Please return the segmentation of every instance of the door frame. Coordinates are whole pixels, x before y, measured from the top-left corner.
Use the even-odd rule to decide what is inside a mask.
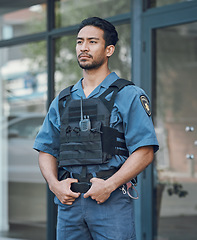
[[[185,24],[195,22],[197,21],[197,1],[193,1],[189,2],[185,2],[162,7],[149,9],[142,13],[141,42],[141,73],[139,85],[143,88],[150,97],[152,105],[153,113],[153,122],[154,120],[154,106],[156,101],[155,88],[155,33],[157,29],[171,26]],[[140,229],[141,230],[138,234],[139,239],[147,240],[154,239],[154,235],[155,231],[154,226],[155,226],[154,222],[156,217],[154,213],[154,182],[153,163],[145,170],[142,177],[141,186],[141,192],[142,196],[140,202],[141,209],[140,210],[141,214]]]

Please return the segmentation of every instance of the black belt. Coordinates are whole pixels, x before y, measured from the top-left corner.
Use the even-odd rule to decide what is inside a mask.
[[[74,173],[73,172],[72,177],[79,180],[78,181],[77,183],[72,183],[71,186],[71,190],[74,192],[78,192],[83,193],[87,192],[90,188],[92,184],[90,181],[91,178],[93,178],[93,174],[90,173],[86,174],[86,177],[83,177],[79,174]],[[106,170],[97,172],[96,175],[97,178],[100,178],[105,180],[112,176],[116,171],[117,173],[117,169],[112,169],[110,170]],[[63,180],[67,178],[71,177],[70,173],[67,171],[61,168],[60,170],[59,168],[59,180]]]
[[[77,182],[75,183],[71,183],[71,190],[74,192],[86,193],[91,187],[92,183],[88,182]]]

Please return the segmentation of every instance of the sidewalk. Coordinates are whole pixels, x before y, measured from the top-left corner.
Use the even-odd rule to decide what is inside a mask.
[[[195,216],[186,216],[168,217],[164,217],[160,218],[158,236],[158,238],[154,240],[196,240],[197,238],[197,215],[193,215]]]
[[[39,227],[34,225],[26,224],[12,224],[11,223],[9,232],[0,232],[0,240],[46,240],[46,228],[45,224],[40,224]]]
[[[0,237],[0,240],[21,240],[23,239],[10,238],[8,238]]]

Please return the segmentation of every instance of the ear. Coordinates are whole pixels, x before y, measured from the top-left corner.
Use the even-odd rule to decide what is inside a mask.
[[[106,48],[106,55],[108,58],[112,56],[115,50],[115,46],[113,45],[108,45]]]

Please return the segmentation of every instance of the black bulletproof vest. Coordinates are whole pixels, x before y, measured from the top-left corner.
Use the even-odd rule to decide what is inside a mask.
[[[60,149],[58,161],[59,167],[64,166],[71,166],[78,165],[83,166],[93,164],[100,164],[108,162],[112,157],[114,155],[120,155],[128,157],[129,153],[125,143],[124,134],[115,129],[110,127],[110,118],[116,95],[121,89],[127,85],[133,85],[133,83],[124,79],[119,79],[112,83],[106,91],[97,98],[74,100],[71,96],[71,92],[72,86],[65,89],[60,93],[59,97],[60,127]],[[109,95],[110,97],[110,102],[105,98]]]

